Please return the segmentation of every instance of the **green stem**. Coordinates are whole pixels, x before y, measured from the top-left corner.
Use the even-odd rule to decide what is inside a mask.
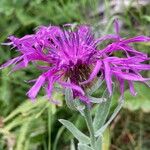
[[[52,118],[51,111],[51,104],[49,108],[48,106],[48,150],[51,150],[51,116]]]
[[[92,121],[92,117],[90,111],[89,106],[86,106],[84,112],[84,117],[86,121],[87,126],[90,134],[91,143],[91,147],[94,149],[95,149],[95,145],[96,139],[94,135],[94,130]]]

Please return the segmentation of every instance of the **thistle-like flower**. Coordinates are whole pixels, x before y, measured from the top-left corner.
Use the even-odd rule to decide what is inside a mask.
[[[126,79],[129,84],[130,90],[133,95],[136,95],[133,86],[133,81],[140,81],[145,83],[150,78],[143,78],[140,73],[144,70],[150,70],[150,65],[144,63],[150,59],[147,56],[147,55],[134,49],[131,45],[131,43],[140,42],[149,42],[150,38],[145,36],[139,36],[128,39],[122,38],[120,37],[119,32],[118,22],[116,20],[115,25],[116,33],[104,36],[96,39],[93,34],[90,27],[85,25],[78,26],[76,29],[72,30],[63,29],[57,26],[50,26],[48,27],[42,26],[37,30],[35,34],[29,35],[19,38],[12,36],[9,37],[10,42],[6,45],[11,45],[19,51],[20,55],[15,58],[10,60],[6,63],[1,66],[1,69],[7,67],[12,64],[14,64],[13,71],[23,68],[28,66],[29,62],[36,63],[40,61],[44,62],[45,65],[36,65],[38,69],[42,70],[41,74],[35,81],[35,83],[31,89],[27,93],[30,99],[35,99],[41,87],[45,86],[46,95],[50,98],[53,91],[56,83],[60,85],[65,88],[72,88],[74,98],[78,97],[82,101],[86,103],[90,103],[90,99],[86,95],[86,88],[94,83],[93,80],[98,78],[97,74],[101,72],[101,78],[105,79],[110,96],[112,93],[112,77],[116,78],[119,82],[121,94],[125,93],[124,92],[124,82]],[[110,40],[113,41],[103,49],[99,49],[99,45],[106,40]],[[114,55],[117,51],[123,51],[123,57],[121,58]]]

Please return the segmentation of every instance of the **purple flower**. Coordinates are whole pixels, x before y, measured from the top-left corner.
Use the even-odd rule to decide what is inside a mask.
[[[99,58],[96,63],[95,67],[88,80],[83,82],[82,83],[82,84],[86,84],[89,82],[91,82],[99,71],[103,74],[103,78],[105,79],[109,93],[112,95],[112,77],[116,78],[119,83],[120,91],[123,97],[124,91],[124,83],[126,80],[129,84],[130,91],[132,95],[136,95],[136,93],[134,90],[133,82],[135,81],[139,81],[148,84],[147,82],[150,78],[143,78],[141,74],[141,71],[148,70],[150,70],[150,65],[145,62],[150,60],[150,58],[148,58],[147,54],[140,52],[134,49],[131,45],[132,43],[143,42],[150,42],[150,37],[142,36],[137,36],[129,39],[121,38],[119,34],[119,25],[117,20],[115,20],[115,25],[116,35],[107,35],[104,37],[97,39],[96,42],[98,45],[102,43],[105,40],[111,39],[115,41],[109,44],[103,49],[99,50],[98,54]],[[114,55],[114,52],[118,52],[119,50],[125,54],[121,58]]]
[[[112,94],[112,77],[116,78],[120,85],[121,94],[125,93],[124,92],[124,81],[126,80],[129,84],[130,90],[132,94],[136,94],[133,87],[133,81],[140,81],[145,83],[150,78],[143,78],[141,75],[141,71],[146,70],[150,70],[150,65],[144,63],[150,59],[147,56],[147,55],[134,49],[130,44],[137,42],[149,42],[150,38],[145,36],[138,36],[133,38],[127,39],[121,38],[119,34],[119,26],[116,20],[116,33],[112,34],[96,39],[89,26],[82,25],[77,27],[75,30],[71,30],[71,28],[67,30],[61,28],[57,26],[51,26],[47,27],[43,26],[39,28],[35,34],[29,35],[19,38],[12,36],[9,37],[10,42],[6,45],[11,45],[19,51],[20,55],[15,58],[10,60],[6,63],[1,66],[1,69],[7,67],[12,64],[14,64],[12,71],[16,71],[17,70],[28,66],[29,62],[33,62],[36,66],[42,72],[40,76],[34,81],[35,83],[32,87],[27,94],[30,99],[35,99],[41,87],[45,86],[46,95],[50,98],[53,91],[56,83],[60,85],[64,88],[71,88],[73,91],[74,98],[77,97],[82,101],[88,103],[91,101],[86,95],[86,89],[94,83],[93,80],[98,78],[97,75],[100,71],[102,77],[106,82],[109,93]],[[106,40],[111,40],[113,41],[103,49],[99,49],[99,45]],[[124,53],[122,58],[115,56],[114,53],[118,51],[122,51]],[[42,66],[37,64],[41,60],[45,65]]]

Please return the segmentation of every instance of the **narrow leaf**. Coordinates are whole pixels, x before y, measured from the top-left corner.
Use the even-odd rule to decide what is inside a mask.
[[[79,142],[87,144],[91,142],[90,141],[89,137],[88,137],[84,134],[78,129],[74,126],[74,124],[69,121],[63,119],[59,119],[59,123],[60,122],[73,134],[75,138],[79,140]]]
[[[29,121],[25,122],[21,128],[20,133],[17,140],[16,149],[17,150],[23,149],[24,145],[23,147],[25,140],[26,142],[26,137],[29,126],[29,125],[31,122],[30,118]]]
[[[96,150],[102,150],[102,137],[100,135],[95,144]]]
[[[67,105],[70,109],[75,110],[74,104],[73,93],[71,89],[69,88],[65,88],[65,100]]]
[[[104,80],[103,81],[100,77],[95,84],[89,89],[87,91],[88,94],[91,95],[103,84]]]
[[[82,116],[84,116],[84,112],[85,106],[79,99],[74,99],[74,106],[76,109],[76,110],[80,112]]]
[[[90,98],[90,102],[94,103],[98,103],[99,104],[107,101],[107,99],[105,98],[99,98],[91,97],[90,95],[89,100]]]
[[[111,138],[109,128],[107,128],[103,134],[102,141],[102,150],[110,150],[110,143],[111,139],[109,138]],[[100,150],[100,149],[99,148],[99,150]]]
[[[78,150],[94,150],[94,149],[89,147],[88,145],[79,143],[78,146]]]
[[[70,150],[75,150],[75,147],[74,140],[71,140]]]
[[[104,91],[104,93],[102,97],[103,98],[107,99],[106,100],[106,102],[102,103],[100,103],[97,109],[94,120],[93,124],[94,128],[95,132],[96,131],[103,126],[107,118],[110,108],[111,102],[111,98],[113,97],[109,96],[109,93],[107,89]]]
[[[83,111],[85,107],[80,101],[79,99],[73,99],[73,93],[71,89],[67,88],[65,90],[65,100],[67,105],[70,109],[78,111],[82,114],[83,114]]]
[[[114,111],[114,112],[110,118],[106,123],[104,126],[99,129],[98,130],[97,132],[96,130],[95,136],[97,137],[101,135],[102,135],[102,134],[108,126],[116,116],[122,107],[124,103],[123,99],[121,99],[120,102]]]

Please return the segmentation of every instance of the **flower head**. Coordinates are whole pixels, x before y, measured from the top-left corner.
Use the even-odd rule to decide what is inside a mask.
[[[112,34],[96,39],[89,26],[83,25],[78,27],[74,30],[66,30],[61,28],[57,26],[51,26],[47,27],[43,26],[38,29],[35,34],[25,36],[21,38],[18,38],[14,36],[9,37],[10,42],[6,45],[11,45],[19,51],[20,55],[15,58],[10,60],[6,63],[1,66],[1,69],[6,67],[14,63],[13,71],[23,68],[28,66],[29,62],[36,63],[40,60],[46,64],[43,66],[36,64],[38,69],[42,70],[41,75],[36,79],[34,84],[27,94],[31,99],[35,99],[41,87],[45,86],[46,95],[50,98],[54,88],[55,83],[59,84],[63,87],[72,88],[74,97],[78,97],[82,101],[89,103],[90,99],[86,95],[85,90],[92,82],[96,78],[98,73],[100,72],[102,76],[101,76],[106,82],[109,93],[112,94],[112,77],[115,77],[119,82],[122,95],[124,91],[124,81],[127,80],[132,94],[135,94],[133,87],[133,81],[140,81],[145,83],[150,78],[143,78],[140,73],[144,70],[150,70],[150,65],[144,63],[149,59],[147,55],[134,49],[130,44],[136,42],[146,42],[150,41],[150,38],[145,36],[138,36],[133,38],[127,39],[121,38],[119,34],[119,27],[116,21],[116,34]],[[99,49],[98,45],[99,46],[103,41],[111,39],[113,41],[103,49]],[[121,58],[114,55],[116,51],[120,51],[124,52],[124,56]]]

